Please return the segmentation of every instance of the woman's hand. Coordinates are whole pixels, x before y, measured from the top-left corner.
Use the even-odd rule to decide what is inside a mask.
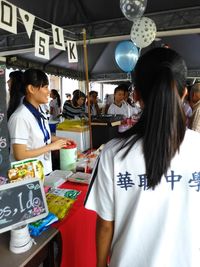
[[[66,144],[66,139],[59,139],[55,141],[50,144],[49,143],[50,149],[51,151],[58,150],[59,150],[65,146],[66,146],[67,142]]]
[[[77,145],[75,141],[71,139],[65,139],[67,145]]]
[[[71,139],[66,138],[64,137],[52,136],[51,141],[52,139],[52,143],[53,143],[59,140],[64,140],[65,141],[65,145],[75,145],[73,144],[77,145],[75,141]]]

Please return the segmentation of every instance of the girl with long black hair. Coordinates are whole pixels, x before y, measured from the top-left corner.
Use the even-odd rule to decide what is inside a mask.
[[[24,72],[24,81],[23,83],[25,95],[23,101],[14,112],[9,119],[8,123],[9,135],[10,133],[11,149],[10,153],[11,155],[11,161],[27,159],[28,158],[37,158],[43,163],[45,175],[49,174],[52,170],[51,151],[58,150],[65,146],[67,142],[71,143],[72,141],[64,138],[60,138],[55,136],[51,136],[48,121],[45,115],[40,107],[40,105],[48,103],[48,99],[50,92],[48,87],[49,83],[47,75],[42,71],[38,69],[29,69]]]
[[[104,148],[94,171],[93,176],[85,203],[86,208],[94,210],[98,213],[97,220],[96,240],[97,248],[97,267],[106,267],[108,256],[110,256],[110,267],[196,267],[200,266],[200,213],[199,209],[200,197],[200,159],[199,155],[200,139],[200,134],[186,128],[186,120],[181,99],[186,83],[187,70],[184,60],[174,51],[167,48],[156,48],[147,52],[139,58],[133,73],[136,97],[143,110],[142,115],[136,124],[119,138],[111,141]]]
[[[12,114],[22,102],[23,98],[25,94],[25,90],[23,82],[23,72],[21,71],[11,71],[9,75],[9,80],[7,81],[9,92],[9,100],[7,114],[7,119],[9,119]]]

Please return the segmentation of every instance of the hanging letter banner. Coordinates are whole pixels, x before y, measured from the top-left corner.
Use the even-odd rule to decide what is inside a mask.
[[[35,31],[35,56],[40,57],[46,59],[50,60],[49,59],[49,35],[47,35],[38,31]]]
[[[64,40],[63,29],[57,26],[53,25],[52,26],[52,30],[53,36],[54,46],[56,49],[65,50],[65,45]]]
[[[77,49],[76,42],[74,41],[67,41],[68,55],[68,59],[69,63],[74,63],[78,62],[78,58]]]
[[[20,15],[26,29],[27,33],[30,39],[33,28],[33,25],[35,20],[35,16],[26,11],[22,9],[18,8]]]
[[[0,0],[0,28],[2,28],[4,30],[8,31],[12,33],[17,34],[17,10],[16,6],[13,5],[6,1]]]

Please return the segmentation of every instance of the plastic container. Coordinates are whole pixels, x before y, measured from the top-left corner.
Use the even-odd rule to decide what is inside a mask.
[[[61,149],[60,150],[60,168],[61,170],[65,170],[74,171],[76,167],[77,153],[77,148],[76,144],[70,144],[72,145],[67,145]]]
[[[11,251],[16,254],[24,253],[25,252],[29,250],[32,246],[33,240],[30,236],[28,228],[28,225],[24,225],[24,226],[11,230],[10,248],[10,252]]]

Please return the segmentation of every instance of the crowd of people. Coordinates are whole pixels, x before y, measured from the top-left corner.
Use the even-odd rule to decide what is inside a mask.
[[[118,114],[122,115],[126,118],[135,117],[139,117],[142,110],[135,96],[135,91],[129,83],[127,84],[123,83],[116,86],[113,94],[106,95],[104,106],[100,108],[98,102],[98,91],[89,91],[90,105],[90,114],[94,116],[102,114],[110,114],[114,115]],[[60,121],[61,117],[68,119],[83,118],[88,118],[88,100],[86,95],[79,89],[74,90],[72,97],[68,92],[66,95],[66,100],[63,106],[61,106],[61,97],[57,89],[51,89],[50,94],[51,101],[45,104],[41,104],[41,108],[50,121]],[[200,83],[196,83],[189,88],[189,93],[186,86],[182,97],[183,105],[187,120],[187,126],[192,129],[200,132],[199,114],[200,104],[199,102],[200,98]],[[23,71],[14,71],[10,73],[9,79],[7,82],[10,95],[7,114],[8,120],[11,115],[16,109],[22,101],[25,94],[23,83]]]
[[[184,61],[180,55],[170,48],[155,48],[141,55],[132,74],[134,85],[120,84],[115,88],[114,93],[108,96],[103,111],[98,104],[98,95],[97,91],[91,91],[88,97],[78,89],[68,96],[62,108],[60,94],[55,89],[49,90],[49,83],[47,75],[43,71],[36,69],[29,69],[24,72],[16,71],[11,73],[8,82],[10,96],[7,114],[10,139],[10,151],[11,161],[20,160],[28,158],[38,158],[44,164],[45,176],[52,171],[51,151],[58,150],[74,141],[51,135],[47,117],[42,107],[48,105],[50,95],[49,112],[50,120],[58,120],[62,116],[67,119],[87,118],[89,112],[93,116],[104,113],[110,115],[122,115],[126,118],[137,116],[137,123],[121,135],[106,144],[96,163],[85,202],[85,207],[97,212],[96,235],[97,259],[97,267],[122,267],[126,266],[149,267],[199,267],[200,261],[200,214],[198,210],[200,198],[200,162],[198,152],[200,145],[200,83],[196,82],[188,89],[186,82],[187,69]]]

